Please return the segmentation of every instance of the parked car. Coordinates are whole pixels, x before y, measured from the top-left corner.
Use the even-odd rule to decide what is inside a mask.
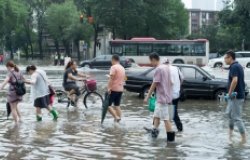
[[[236,60],[244,67],[246,67],[250,68],[250,51],[238,51],[240,52],[235,52],[236,56]],[[210,59],[208,63],[208,66],[215,68],[222,68],[220,67],[228,68],[229,66],[225,64],[224,60],[224,56],[221,56],[223,57],[212,59]]]
[[[100,55],[93,59],[84,61],[80,63],[80,67],[99,68],[104,69],[110,68],[112,64],[111,63],[112,55]],[[121,65],[125,68],[127,68],[131,67],[131,62],[127,59],[124,57],[120,57],[120,61]]]
[[[222,79],[216,78],[203,69],[199,67],[194,65],[180,64],[174,64],[174,66],[176,66],[180,69],[184,76],[184,81],[181,88],[181,99],[185,99],[185,98],[190,96],[215,98],[222,94],[227,92],[227,88],[228,84],[226,79]],[[152,82],[153,76],[155,72],[155,68],[151,68],[140,74],[132,74],[127,76],[126,85],[125,83],[125,88],[127,91],[132,92],[139,93],[139,98],[144,98],[148,91]],[[246,86],[246,94],[247,96],[249,91],[247,85]]]
[[[222,56],[218,53],[209,53],[209,59],[212,59],[221,57]]]

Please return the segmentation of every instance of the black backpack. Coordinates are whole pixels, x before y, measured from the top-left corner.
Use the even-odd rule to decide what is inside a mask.
[[[26,94],[26,89],[25,82],[22,80],[18,80],[14,73],[11,72],[16,80],[15,84],[14,82],[13,84],[15,88],[17,96],[18,95],[19,96],[24,96],[22,95]]]

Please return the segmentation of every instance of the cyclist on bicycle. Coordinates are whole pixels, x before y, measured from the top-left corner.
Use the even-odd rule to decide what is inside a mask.
[[[89,76],[82,73],[79,73],[77,70],[77,65],[75,61],[69,61],[65,69],[65,71],[63,79],[63,86],[65,90],[69,92],[69,97],[73,103],[72,105],[73,105],[77,104],[77,100],[81,93],[80,92],[79,86],[77,86],[76,81],[82,81],[84,80]],[[76,95],[75,97],[73,93],[77,94]]]

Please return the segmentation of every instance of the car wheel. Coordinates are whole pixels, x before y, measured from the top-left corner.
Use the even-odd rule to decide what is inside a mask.
[[[214,68],[221,68],[223,64],[221,63],[215,63]]]
[[[181,60],[176,60],[175,59],[174,64],[183,64],[185,63]]]
[[[135,63],[135,60],[131,58],[128,60],[132,63]]]
[[[88,68],[92,68],[91,67],[89,64],[85,64],[84,67]]]
[[[143,91],[139,94],[139,98],[144,99],[147,95],[150,88],[151,87],[144,87]]]
[[[248,68],[250,68],[250,63],[249,63],[245,66]]]
[[[220,89],[216,91],[214,95],[215,100],[216,99],[220,97],[218,96],[225,95],[227,93],[225,89]]]

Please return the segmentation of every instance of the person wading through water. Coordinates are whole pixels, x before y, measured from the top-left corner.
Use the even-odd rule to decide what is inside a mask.
[[[50,96],[49,85],[47,77],[45,71],[37,69],[36,66],[32,65],[31,65],[26,68],[26,72],[30,75],[31,75],[31,79],[30,81],[26,81],[26,83],[31,84],[31,100],[34,101],[34,106],[36,109],[36,113],[37,121],[42,121],[42,113],[41,109],[45,108],[52,114],[53,118],[53,120],[57,120],[58,116],[58,115],[57,111],[50,106]]]
[[[21,117],[20,112],[18,108],[18,103],[22,101],[22,96],[18,95],[17,95],[15,87],[17,80],[21,80],[24,81],[24,78],[22,74],[19,70],[19,68],[15,65],[13,61],[9,61],[6,65],[8,72],[7,76],[4,81],[0,87],[1,90],[5,87],[7,83],[9,83],[9,87],[7,95],[7,102],[10,106],[11,108],[11,112],[14,120],[17,125],[21,120]]]
[[[240,143],[246,143],[246,129],[243,122],[242,118],[242,108],[244,103],[245,97],[245,91],[244,72],[243,68],[236,60],[235,52],[231,51],[226,52],[226,53],[224,58],[227,65],[230,65],[229,69],[228,88],[228,97],[229,97],[228,101],[227,112],[229,116],[229,140],[232,141],[232,138],[234,129],[234,125],[236,125],[237,126],[242,138]],[[236,97],[232,95],[233,91],[237,93]]]
[[[173,95],[172,90],[172,85],[173,83],[171,79],[171,75],[169,66],[164,64],[160,64],[160,58],[158,54],[156,53],[152,53],[149,57],[149,58],[151,62],[152,66],[156,67],[154,76],[153,77],[153,82],[149,90],[148,96],[144,99],[144,103],[148,103],[148,101],[154,91],[156,90],[156,93],[157,101],[155,105],[154,115],[153,124],[154,126],[151,132],[151,134],[153,138],[157,138],[159,133],[159,132],[158,128],[160,124],[160,120],[163,120],[165,124],[166,134],[167,132],[167,138],[168,142],[173,142],[175,139],[175,132],[172,131],[172,125],[170,119],[169,108],[172,103],[173,98],[172,95]]]

